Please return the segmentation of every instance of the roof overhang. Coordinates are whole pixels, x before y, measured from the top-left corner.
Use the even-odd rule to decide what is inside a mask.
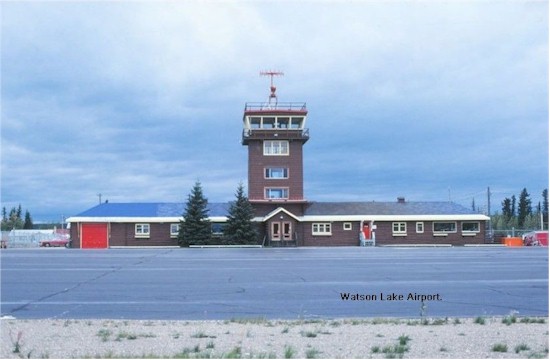
[[[263,217],[258,217],[253,219],[253,221],[258,221],[263,222],[268,220],[274,216],[282,212],[286,214],[294,219],[298,221],[301,221],[300,217],[297,216],[293,214],[287,210],[281,207],[278,207],[278,208],[274,210],[265,216]]]
[[[65,220],[68,223],[176,223],[180,221],[184,220],[183,217],[71,217]],[[209,217],[208,220],[212,222],[227,222],[227,217],[219,217]]]
[[[308,215],[301,217],[301,221],[311,222],[316,221],[322,222],[323,221],[362,221],[366,220],[375,221],[487,221],[491,219],[487,216],[479,214],[458,214],[456,215]]]

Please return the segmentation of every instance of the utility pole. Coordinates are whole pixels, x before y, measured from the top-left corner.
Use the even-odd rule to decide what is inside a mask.
[[[101,199],[102,195],[103,194],[99,193],[97,195],[99,198],[99,204],[103,203],[101,201]]]
[[[487,206],[488,216],[491,216],[491,196],[490,187],[487,187]]]
[[[487,215],[489,218],[488,229],[492,240],[493,234],[492,229],[491,210],[491,195],[490,188],[488,185],[487,190],[487,210],[488,214]]]

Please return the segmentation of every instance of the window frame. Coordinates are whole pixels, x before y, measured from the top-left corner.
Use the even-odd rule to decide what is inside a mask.
[[[287,187],[265,187],[264,190],[264,198],[268,200],[288,200],[289,198],[289,188]],[[273,197],[268,194],[272,191],[281,191],[283,196],[279,197]]]
[[[289,168],[287,167],[265,167],[264,170],[264,178],[267,179],[271,180],[282,179],[288,179],[289,177]],[[282,170],[283,177],[276,177],[272,176],[273,169],[274,170]]]
[[[312,227],[311,228],[313,237],[314,236],[332,236],[332,223],[330,222],[318,222],[316,223],[312,223]]]
[[[134,228],[135,232],[134,231],[135,238],[149,238],[150,236],[150,224],[148,223],[136,223]],[[147,229],[146,231],[144,230]]]
[[[263,140],[263,156],[289,156],[290,150],[289,148],[291,143],[287,140]],[[278,149],[275,153],[274,149]],[[273,145],[277,144],[277,146]]]
[[[397,222],[392,222],[392,236],[407,236],[407,222],[399,221],[395,221]],[[397,226],[397,231],[396,228],[396,224]]]
[[[352,222],[344,222],[343,225],[343,230],[345,231],[349,231],[353,230],[353,226]]]
[[[177,237],[179,235],[180,225],[179,223],[171,223],[170,226],[170,236],[173,237]],[[173,231],[174,227],[176,228],[176,231]]]
[[[475,234],[480,233],[481,226],[479,221],[463,221],[461,224],[461,232],[465,234]],[[475,224],[477,225],[477,229],[475,230],[465,230],[464,227],[465,224]]]
[[[415,226],[416,232],[417,233],[424,233],[425,231],[425,229],[424,222],[416,222]]]
[[[434,236],[447,236],[447,234],[452,233],[456,233],[457,231],[457,222],[455,221],[435,221],[433,222],[432,223],[432,231]],[[454,225],[450,228],[454,228],[454,230],[435,230],[436,224],[452,224]]]

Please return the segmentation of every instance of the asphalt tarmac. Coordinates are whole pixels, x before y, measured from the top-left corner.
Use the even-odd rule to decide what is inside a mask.
[[[265,317],[286,319],[378,317],[418,318],[423,317],[467,317],[516,314],[523,316],[548,316],[548,248],[374,248],[346,247],[339,248],[167,249],[119,249],[97,250],[62,249],[9,249],[0,251],[1,284],[0,311],[2,316],[33,319],[39,318],[172,319],[200,320]]]

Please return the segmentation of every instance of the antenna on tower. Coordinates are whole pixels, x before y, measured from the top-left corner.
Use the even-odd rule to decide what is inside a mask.
[[[276,93],[276,88],[273,83],[273,77],[276,76],[284,76],[284,73],[279,71],[261,71],[259,76],[270,76],[270,88],[271,92],[268,100],[268,104],[271,105],[272,101],[276,106],[278,101]]]

